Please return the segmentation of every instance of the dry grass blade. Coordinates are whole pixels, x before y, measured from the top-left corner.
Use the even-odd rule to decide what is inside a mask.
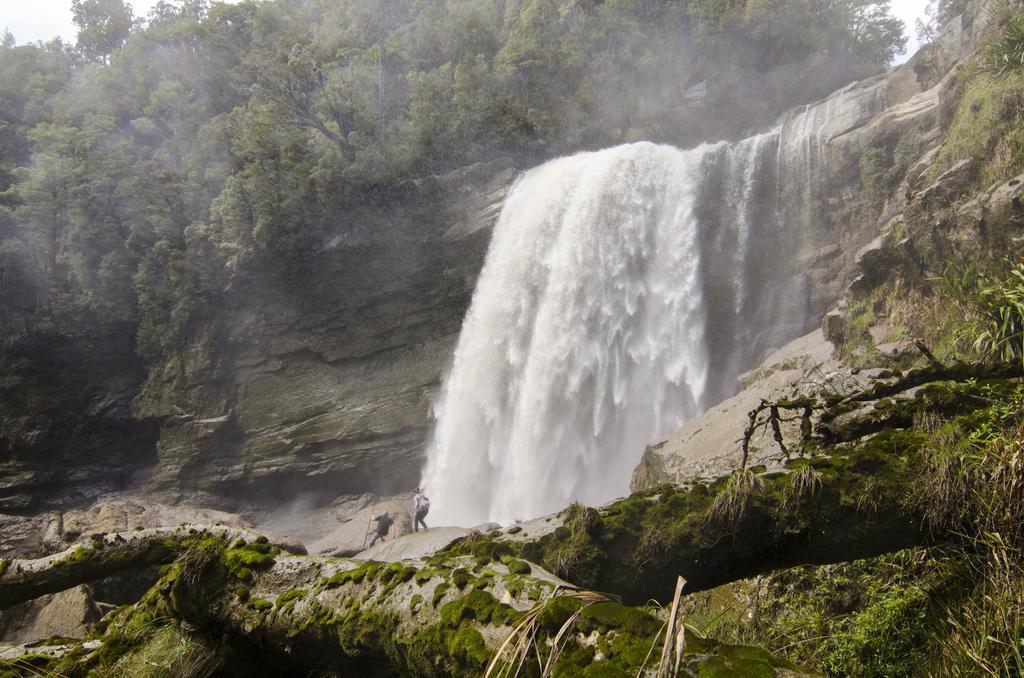
[[[550,676],[568,633],[575,624],[584,609],[591,604],[613,600],[611,596],[597,592],[559,588],[554,591],[547,601],[538,604],[526,611],[514,625],[509,634],[493,654],[485,672],[484,678],[500,678],[519,675],[526,658],[532,651],[537,659],[542,678]],[[551,650],[545,663],[541,656],[537,636],[540,629],[539,621],[548,602],[556,596],[570,597],[582,601],[583,605],[565,621],[553,639]]]
[[[637,673],[638,678],[645,672],[647,664],[659,642],[662,642],[662,650],[659,663],[655,674],[656,678],[669,678],[678,674],[685,645],[685,634],[686,628],[684,622],[681,618],[680,603],[683,589],[686,583],[686,579],[679,575],[677,582],[670,612],[666,621],[654,638],[651,647]]]
[[[687,581],[680,575],[676,584],[673,601],[664,635],[664,640],[661,657],[656,675],[660,678],[676,675],[682,652],[680,645],[680,637],[685,644],[685,632],[681,636],[678,632],[682,625],[679,615],[679,607],[683,589]],[[670,671],[670,661],[676,656],[672,669]]]
[[[678,676],[680,671],[682,656],[685,649],[686,641],[686,637],[685,633],[686,629],[684,620],[680,619],[675,638],[675,656],[673,668],[673,675]]]
[[[587,602],[577,610],[563,623],[553,640],[551,649],[547,662],[543,668],[542,672],[542,676],[546,677],[551,675],[558,657],[564,644],[564,638],[568,632],[575,624],[585,609],[596,602],[601,602],[609,600],[606,596],[592,592],[586,592],[583,591],[575,593],[582,594],[592,594],[590,595],[576,595],[571,596]]]
[[[668,621],[664,622],[655,636],[654,640],[639,669],[636,678],[641,678],[654,651],[657,646],[659,639],[665,635],[665,630],[668,624]]]
[[[485,672],[484,678],[489,678],[493,675],[497,677],[506,675],[515,661],[519,660],[518,666],[521,667],[522,661],[528,653],[531,643],[529,639],[535,636],[536,631],[540,617],[545,607],[545,603],[541,602],[529,609],[517,620],[509,634],[493,654]],[[500,662],[511,646],[512,649],[508,665],[502,669],[500,673],[494,673]]]
[[[57,672],[46,669],[45,670],[35,666],[24,659],[19,658],[12,661],[10,664],[18,670],[25,672],[25,675],[38,676],[44,676],[47,678],[67,678],[66,674],[62,674]]]

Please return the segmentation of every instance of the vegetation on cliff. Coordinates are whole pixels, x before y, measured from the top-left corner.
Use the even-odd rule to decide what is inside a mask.
[[[927,675],[931,667],[988,668],[995,672],[1020,660],[1016,641],[1024,615],[1021,596],[1021,485],[1018,462],[1024,386],[1015,378],[930,382],[902,401],[879,397],[869,412],[853,412],[842,421],[860,438],[838,435],[793,446],[786,472],[742,471],[708,485],[657,488],[598,509],[573,504],[556,519],[561,525],[537,538],[520,538],[521,529],[463,539],[420,563],[382,563],[288,556],[263,540],[184,531],[178,540],[137,532],[120,539],[96,536],[64,555],[37,562],[13,561],[0,579],[0,599],[23,596],[26,578],[65,585],[110,574],[94,566],[129,567],[163,561],[169,564],[161,581],[137,605],[125,607],[98,629],[99,649],[77,649],[59,659],[34,658],[35,665],[70,675],[128,665],[174,637],[186,649],[179,661],[203,659],[201,675],[231,653],[257,653],[275,670],[357,670],[367,675],[477,675],[516,626],[533,618],[538,653],[560,644],[553,675],[631,675],[658,651],[665,611],[644,601],[670,601],[676,573],[690,580],[683,675],[704,675],[715,667],[775,674],[777,669],[802,665],[836,675]],[[630,608],[602,596],[582,599],[559,591],[558,583],[524,558],[549,568],[569,581],[623,596]],[[804,563],[841,563],[834,565],[774,570]],[[765,646],[770,653],[734,644]]]
[[[837,565],[788,569],[703,593],[705,606],[691,621],[701,630],[721,639],[757,643],[831,675],[1009,675],[1024,671],[1020,642],[1024,623],[1020,448],[1023,437],[1024,387],[1018,379],[969,383],[956,400],[971,404],[968,412],[918,413],[902,427],[920,440],[921,457],[913,487],[925,528],[950,536],[940,544]],[[943,363],[948,366],[1020,364],[1024,356],[1021,329],[1024,267],[1012,253],[1022,225],[1018,192],[1024,165],[1020,99],[1022,69],[1007,58],[1019,40],[1020,5],[999,5],[987,48],[957,72],[947,131],[934,153],[935,162],[919,176],[908,176],[906,205],[883,232],[882,247],[864,266],[866,285],[855,286],[844,314],[838,352],[855,368],[905,369],[911,365]],[[929,353],[892,351],[908,338],[916,338]]]
[[[0,561],[0,607],[124,569],[163,564],[162,578],[141,601],[113,612],[94,630],[98,645],[73,644],[57,659],[41,651],[1,666],[9,674],[194,674],[295,670],[373,675],[478,675],[490,661],[515,662],[497,649],[518,629],[553,675],[634,675],[664,648],[665,609],[678,574],[688,579],[682,666],[691,675],[778,675],[802,666],[832,675],[1014,675],[1024,672],[1024,484],[1020,462],[1024,425],[1024,266],[1004,256],[1019,239],[1020,215],[997,202],[1024,168],[1020,113],[1019,17],[1009,12],[990,51],[958,73],[946,136],[921,175],[908,182],[906,207],[887,226],[873,272],[851,291],[838,348],[850,368],[877,370],[873,389],[765,404],[770,417],[793,410],[807,422],[794,441],[778,437],[780,469],[746,468],[714,481],[659,487],[600,508],[571,505],[538,537],[521,536],[522,528],[465,538],[421,562],[389,564],[287,555],[265,539],[221,531],[97,535],[48,559]],[[179,347],[205,300],[231,275],[270,253],[294,252],[318,242],[332,213],[404,178],[498,152],[540,153],[645,134],[683,137],[692,130],[661,127],[660,102],[639,98],[635,113],[591,109],[593,93],[620,86],[623,73],[641,72],[676,29],[715,52],[739,33],[757,45],[791,44],[793,64],[842,48],[861,61],[884,60],[894,42],[884,17],[874,15],[871,40],[788,41],[789,29],[817,38],[818,18],[805,16],[758,43],[760,32],[796,8],[706,3],[556,3],[510,2],[501,16],[481,2],[384,5],[296,3],[161,6],[147,27],[105,36],[85,31],[78,51],[59,45],[1,48],[0,66],[15,114],[3,134],[1,236],[6,285],[29,292],[6,301],[0,323],[23,332],[76,332],[114,320],[136,329],[140,354],[154,363]],[[873,218],[885,208],[911,154],[897,144],[861,158],[861,203]],[[3,393],[23,388],[33,356],[14,353]],[[887,344],[913,336],[923,350],[883,355],[871,330],[885,326]],[[755,71],[742,50],[725,67],[734,77]],[[30,427],[4,421],[10,431],[30,436]],[[82,327],[68,329],[67,318],[82,311]],[[16,64],[36,77],[14,77]]]
[[[521,155],[530,159],[636,138],[688,143],[765,123],[795,102],[824,94],[837,85],[887,62],[901,43],[899,23],[887,15],[885,3],[822,4],[819,12],[805,12],[801,3],[521,1],[319,2],[315,0],[225,4],[189,0],[178,5],[163,2],[145,20],[133,19],[125,3],[80,3],[77,17],[79,44],[17,45],[9,34],[0,46],[0,260],[0,327],[9,338],[44,331],[80,336],[121,321],[136,334],[139,354],[152,362],[180,348],[200,312],[247,262],[279,259],[320,246],[341,209],[382,199],[380,191],[407,179],[500,155]],[[703,105],[728,115],[681,114],[694,85],[709,80]]]

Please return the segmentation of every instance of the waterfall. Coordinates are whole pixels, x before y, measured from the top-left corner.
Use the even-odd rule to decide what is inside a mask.
[[[711,144],[687,150],[641,142],[554,160],[521,175],[505,201],[435,412],[437,420],[423,480],[437,524],[463,524],[531,518],[564,508],[572,500],[597,505],[626,493],[631,472],[648,441],[671,432],[735,390],[736,376],[768,351],[807,328],[807,286],[792,260],[808,215],[806,177],[822,148],[809,113],[783,128],[739,142]]]

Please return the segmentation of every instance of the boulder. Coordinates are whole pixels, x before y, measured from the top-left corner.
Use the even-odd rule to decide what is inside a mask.
[[[58,636],[70,638],[85,638],[91,626],[101,618],[103,612],[94,600],[90,588],[85,585],[80,585],[59,593],[44,596],[0,612],[0,642],[11,643],[20,643]]]
[[[987,215],[990,221],[1001,224],[1005,228],[1012,228],[1016,230],[1024,229],[1024,173],[1002,184],[997,185],[991,193],[987,206]]]
[[[850,286],[851,291],[858,293],[872,288],[885,279],[889,272],[889,266],[891,259],[885,245],[885,238],[880,235],[862,247],[857,253],[855,259],[858,275]]]
[[[247,521],[237,515],[215,510],[183,506],[172,506],[133,499],[117,499],[98,503],[86,509],[78,509],[65,512],[62,517],[61,539],[66,543],[74,541],[84,535],[128,531],[139,529],[176,526],[185,523],[190,524],[221,525],[237,527],[252,527]]]
[[[376,525],[371,519],[371,513],[377,515],[386,510],[394,520],[387,540],[412,533],[411,502],[387,501],[375,504],[354,514],[333,531],[309,545],[310,553],[328,553],[341,556],[351,556],[364,551],[372,538],[372,531]]]
[[[684,483],[699,478],[715,477],[738,468],[742,457],[741,439],[748,422],[748,413],[763,401],[788,395],[803,382],[816,383],[840,379],[839,363],[831,358],[833,348],[820,329],[791,342],[773,354],[745,379],[747,386],[738,394],[709,409],[706,413],[688,422],[678,431],[649,445],[633,473],[630,489],[635,492],[668,483]],[[759,433],[752,442],[751,464],[766,463],[776,451],[770,430]]]
[[[354,557],[361,560],[369,560],[385,562],[395,562],[412,559],[422,559],[444,548],[452,542],[471,533],[471,529],[456,527],[439,527],[408,534],[376,544],[372,547],[360,552]]]

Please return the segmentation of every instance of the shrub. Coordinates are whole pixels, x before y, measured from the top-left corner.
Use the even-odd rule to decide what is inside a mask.
[[[999,39],[990,46],[985,56],[985,67],[995,74],[1001,76],[1024,65],[1024,15],[1018,15],[1009,21],[1005,27]]]
[[[968,339],[981,359],[1008,362],[1019,360],[1024,361],[1024,261],[1014,263],[1007,261],[1005,265],[994,273],[984,272],[969,264],[963,265],[949,264],[939,282],[944,292],[958,303],[968,318],[958,331],[961,340]]]

